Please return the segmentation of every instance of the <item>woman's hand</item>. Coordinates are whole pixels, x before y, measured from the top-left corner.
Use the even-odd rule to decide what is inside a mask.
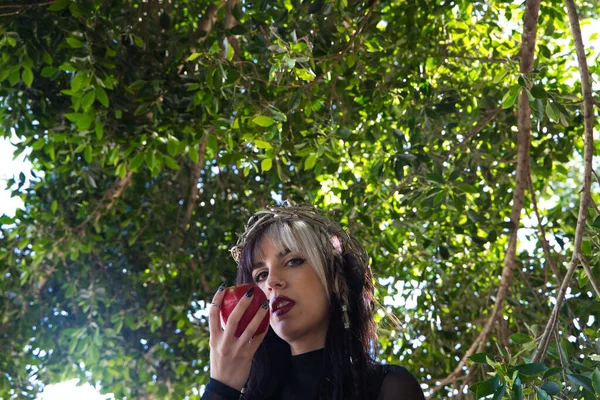
[[[220,309],[225,291],[221,288],[215,295],[209,313],[210,343],[210,377],[240,391],[246,383],[249,377],[252,359],[268,330],[258,336],[254,335],[265,315],[269,311],[268,300],[259,309],[247,327],[238,339],[234,335],[237,325],[252,299],[253,294],[249,298],[247,293],[238,303],[230,315],[223,331],[221,327]]]

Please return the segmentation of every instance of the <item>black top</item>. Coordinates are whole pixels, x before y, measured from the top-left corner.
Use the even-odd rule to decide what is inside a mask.
[[[278,400],[314,399],[323,374],[322,367],[323,363],[324,349],[320,349],[291,357],[291,372],[283,385]],[[395,365],[379,365],[376,373],[368,377],[368,383],[369,398],[375,400],[424,400],[424,394],[416,379],[405,368]],[[239,391],[211,378],[206,388],[201,400],[239,400],[241,395]]]

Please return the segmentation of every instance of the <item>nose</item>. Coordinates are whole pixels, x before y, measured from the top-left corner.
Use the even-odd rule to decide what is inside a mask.
[[[266,280],[266,288],[269,293],[274,292],[272,291],[276,289],[279,290],[283,289],[286,285],[285,281],[282,276],[279,275],[275,273],[271,270]]]

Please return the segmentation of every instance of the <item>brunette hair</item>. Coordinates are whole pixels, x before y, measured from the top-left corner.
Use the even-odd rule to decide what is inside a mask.
[[[373,279],[364,247],[335,223],[323,216],[313,206],[287,206],[283,207],[271,207],[258,213],[250,220],[245,232],[232,252],[238,263],[237,284],[253,282],[252,267],[262,240],[270,239],[277,245],[293,251],[300,251],[307,257],[324,286],[330,302],[330,318],[324,352],[324,374],[318,393],[318,399],[340,400],[344,399],[367,400],[367,379],[374,371],[377,365],[374,355],[377,347],[377,335],[373,312],[375,305]],[[291,363],[291,347],[270,328],[254,357],[245,394],[247,400],[269,399],[277,393],[284,378],[284,373]]]

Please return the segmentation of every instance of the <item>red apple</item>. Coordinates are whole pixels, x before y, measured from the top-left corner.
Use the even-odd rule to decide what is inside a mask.
[[[225,289],[221,309],[221,314],[224,324],[226,324],[229,317],[238,302],[243,298],[250,288],[254,287],[255,290],[250,303],[239,322],[234,336],[239,338],[249,324],[262,305],[267,299],[265,294],[257,285],[250,283],[229,287]],[[264,317],[255,334],[256,335],[263,333],[267,330],[269,323],[269,313],[267,312]]]

